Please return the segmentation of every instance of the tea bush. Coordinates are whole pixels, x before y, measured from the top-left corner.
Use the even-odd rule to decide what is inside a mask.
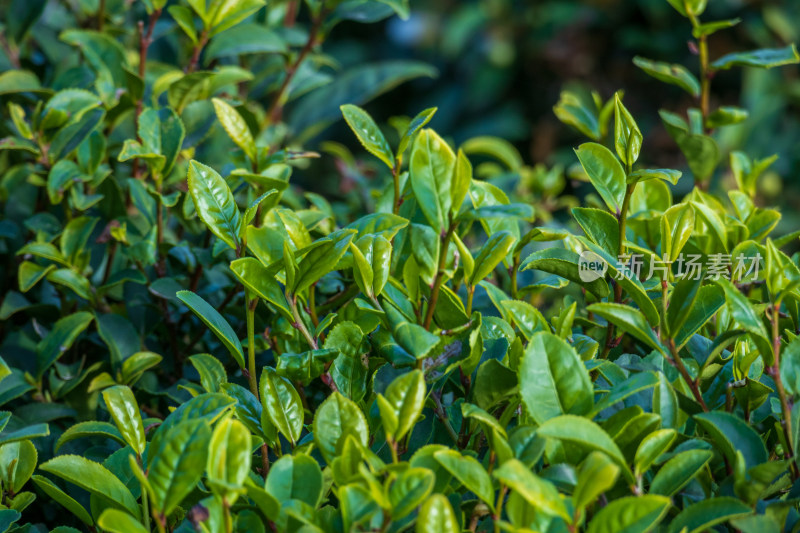
[[[556,116],[586,137],[571,168],[528,166],[513,146],[495,137],[473,137],[456,149],[434,130],[436,108],[392,120],[382,129],[360,105],[403,82],[436,73],[425,64],[400,59],[336,70],[323,42],[341,21],[367,23],[410,14],[403,0],[311,0],[270,3],[248,0],[47,3],[43,0],[14,0],[4,7],[2,47],[11,67],[0,75],[4,120],[0,143],[3,273],[0,445],[0,531],[216,532],[485,531],[609,532],[734,530],[758,532],[798,530],[800,408],[792,404],[800,388],[800,271],[795,250],[800,231],[775,237],[780,212],[762,205],[758,180],[775,160],[732,151],[723,166],[718,130],[747,120],[746,108],[711,105],[715,73],[737,67],[772,68],[800,62],[795,45],[710,57],[708,41],[739,20],[702,21],[706,0],[668,0],[686,21],[699,62],[698,69],[638,56],[632,60],[645,74],[684,90],[698,102],[685,115],[661,109],[663,124],[687,162],[688,174],[638,163],[645,137],[619,91],[608,100],[565,89],[554,108]],[[342,116],[372,161],[351,155],[344,138],[319,144],[352,194],[340,203],[289,184],[294,173],[310,184],[311,139]],[[713,186],[722,165],[737,183],[727,194]],[[581,199],[570,194],[573,179],[589,183],[594,191]],[[678,180],[695,184],[681,199],[672,198]],[[365,165],[372,165],[374,180],[363,180]]]

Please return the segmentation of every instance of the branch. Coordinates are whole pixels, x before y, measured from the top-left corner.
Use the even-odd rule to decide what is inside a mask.
[[[286,75],[274,98],[274,99],[268,110],[268,115],[272,124],[277,123],[282,120],[284,100],[286,99],[286,93],[290,84],[297,72],[300,66],[317,43],[321,27],[327,11],[323,10],[313,19],[311,28],[309,32],[308,39],[295,60],[286,71]]]
[[[457,224],[451,222],[446,232],[442,237],[442,244],[439,253],[439,258],[437,270],[435,276],[427,311],[423,325],[424,329],[429,329],[432,321],[440,290],[444,280],[444,272],[446,264],[447,252],[451,238]]]

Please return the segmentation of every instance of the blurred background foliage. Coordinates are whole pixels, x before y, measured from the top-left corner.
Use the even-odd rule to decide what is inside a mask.
[[[315,48],[294,80],[281,125],[266,128],[270,103],[286,66],[280,52],[303,47],[311,24],[308,8],[295,0],[270,1],[252,21],[266,28],[260,51],[275,52],[252,56],[238,63],[256,76],[247,86],[249,122],[266,142],[321,152],[322,158],[298,162],[293,184],[343,201],[346,205],[336,210],[344,216],[357,212],[381,194],[388,176],[361,148],[342,120],[337,106],[346,103],[364,104],[394,143],[402,119],[429,107],[439,107],[432,126],[457,144],[477,136],[495,136],[513,142],[526,166],[529,181],[561,181],[557,175],[578,163],[572,150],[583,136],[560,122],[552,112],[562,90],[596,91],[607,101],[618,89],[645,134],[643,158],[654,166],[686,170],[685,160],[658,117],[659,108],[682,114],[695,103],[684,91],[653,79],[632,64],[634,55],[688,66],[696,75],[697,57],[691,50],[691,26],[664,0],[410,0],[410,16],[404,20],[387,8],[373,15],[359,7],[363,0],[349,0],[336,9],[343,13],[323,29],[324,46]],[[760,180],[761,203],[783,207],[782,231],[790,231],[800,225],[800,96],[800,68],[794,67],[767,70],[748,68],[719,72],[713,81],[711,106],[738,105],[750,111],[750,119],[715,134],[723,156],[711,187],[733,188],[728,162],[729,151],[741,149],[757,160],[778,153],[779,159]],[[48,2],[21,54],[23,67],[34,71],[45,84],[54,88],[81,85],[81,56],[58,36],[65,27],[91,28],[102,3],[110,28],[131,27],[127,33],[118,35],[133,65],[138,52],[135,25],[146,18],[145,2],[126,0],[65,0]],[[800,2],[785,0],[759,1],[711,0],[704,20],[742,18],[741,24],[710,37],[711,59],[733,51],[782,46],[800,40]],[[192,50],[166,11],[155,27],[149,53],[148,86],[172,65],[186,63]],[[313,91],[349,72],[358,77],[358,67],[393,60],[406,61],[407,77],[392,72],[392,82],[370,93],[382,95],[359,102],[358,91]],[[45,1],[0,0],[7,26],[3,35],[13,35],[15,25],[23,25],[27,4]],[[212,131],[214,142],[202,145],[204,160],[225,162],[232,146],[221,131]],[[236,65],[238,59],[218,54],[213,42],[203,53],[201,68]],[[131,120],[120,120],[110,139],[120,142],[133,136]],[[564,192],[581,196],[589,190],[585,184],[567,179]],[[684,179],[674,191],[677,197],[691,190],[692,179]],[[0,54],[0,72],[14,67],[7,54]],[[196,114],[196,122],[214,119],[210,108]],[[520,176],[508,176],[503,188],[510,192]]]
[[[390,57],[422,60],[437,67],[438,79],[419,79],[374,101],[366,107],[380,122],[401,112],[412,115],[422,108],[438,106],[434,126],[458,143],[479,135],[493,135],[513,141],[527,164],[572,165],[576,162],[572,148],[582,141],[579,133],[560,123],[552,111],[562,89],[597,90],[605,100],[621,89],[625,94],[625,102],[645,134],[643,158],[655,166],[685,169],[685,161],[659,119],[658,110],[662,108],[682,114],[695,102],[684,91],[651,78],[631,63],[634,55],[686,65],[697,74],[697,56],[690,51],[691,27],[668,3],[649,0],[452,0],[411,0],[411,17],[405,21],[395,17],[374,25],[345,24],[330,38],[328,52],[344,65]],[[712,82],[712,109],[720,105],[739,105],[751,111],[748,121],[717,133],[723,157],[713,185],[722,189],[733,188],[726,156],[732,150],[743,150],[757,159],[777,153],[781,156],[760,182],[763,203],[783,206],[782,229],[792,231],[800,222],[796,214],[800,205],[800,69],[792,67],[768,70],[749,68],[720,72]],[[712,59],[736,50],[782,46],[800,39],[800,2],[711,0],[704,20],[742,18],[740,25],[712,36],[709,43]],[[348,139],[344,124],[340,122],[328,137]],[[691,179],[680,181],[676,194],[689,192]],[[354,139],[346,142],[357,150]]]

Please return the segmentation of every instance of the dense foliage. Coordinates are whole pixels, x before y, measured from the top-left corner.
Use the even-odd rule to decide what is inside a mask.
[[[747,109],[714,105],[712,81],[720,72],[739,67],[767,69],[800,63],[795,45],[711,57],[708,43],[739,20],[705,20],[706,0],[667,0],[683,19],[699,64],[685,66],[637,56],[630,58],[642,74],[682,89],[695,103],[684,115],[665,109],[658,112],[689,172],[639,163],[646,138],[619,91],[609,98],[565,88],[554,115],[584,136],[571,168],[528,166],[512,144],[492,136],[471,137],[457,147],[435,132],[437,108],[393,119],[383,129],[359,106],[405,81],[436,74],[427,64],[399,59],[335,70],[322,45],[341,23],[368,23],[410,14],[403,0],[307,0],[264,5],[261,0],[55,2],[14,0],[3,6],[2,48],[11,68],[0,74],[0,180],[3,299],[0,312],[0,531],[215,532],[485,531],[612,532],[736,530],[760,533],[800,528],[797,450],[800,431],[800,339],[800,271],[795,250],[800,232],[773,236],[782,214],[763,205],[759,179],[776,160],[719,148],[726,127],[747,123]],[[294,174],[313,185],[317,154],[305,145],[342,117],[353,134],[318,146],[335,164],[347,199],[337,203],[289,183]],[[713,177],[729,171],[737,188],[717,192]],[[581,180],[594,190],[584,198],[565,193]],[[363,159],[346,148],[354,138],[365,148]]]

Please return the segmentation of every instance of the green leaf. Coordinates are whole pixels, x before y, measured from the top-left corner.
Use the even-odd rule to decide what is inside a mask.
[[[687,507],[672,520],[669,526],[668,533],[679,533],[683,530],[687,533],[699,533],[712,529],[715,525],[724,523],[732,519],[752,514],[753,510],[740,500],[732,497],[719,497],[703,500]]]
[[[747,111],[738,107],[728,106],[722,106],[709,114],[706,123],[706,128],[713,129],[724,126],[741,123],[747,119],[749,115]]]
[[[616,256],[619,251],[619,222],[614,216],[607,212],[596,208],[588,208],[576,207],[571,210],[573,216],[581,227],[588,238],[603,249],[609,254]]]
[[[94,217],[87,217],[83,216],[72,219],[65,227],[60,239],[60,244],[61,250],[64,256],[70,263],[74,264],[78,261],[81,254],[85,249],[88,241],[99,219]]]
[[[276,369],[279,375],[288,377],[293,380],[297,380],[306,385],[323,373],[327,364],[333,361],[338,354],[338,350],[318,349],[304,352],[300,354],[288,353],[284,353],[280,355],[277,362]]]
[[[491,236],[485,243],[476,257],[474,263],[475,267],[469,279],[469,285],[474,286],[492,273],[512,249],[516,241],[516,237],[507,231],[498,231]]]
[[[628,174],[627,183],[630,184],[637,183],[653,179],[658,179],[669,182],[676,185],[682,175],[681,171],[670,169],[641,169]]]
[[[234,411],[237,418],[248,426],[248,427],[254,435],[263,436],[262,425],[262,414],[263,410],[259,401],[253,393],[243,386],[231,383],[225,383],[221,385],[222,391],[230,397],[236,400]]]
[[[620,99],[619,93],[615,93],[615,130],[614,137],[615,149],[620,160],[632,167],[638,158],[641,149],[643,138],[642,134],[633,117],[624,105]]]
[[[359,288],[370,297],[376,297],[380,295],[389,277],[389,272],[391,264],[392,246],[389,240],[380,235],[365,235],[350,246],[355,246],[358,250],[352,250],[356,268],[362,276],[355,281],[360,281]]]
[[[273,202],[277,202],[280,197],[280,192],[275,188],[274,188],[261,195],[250,203],[244,214],[242,227],[243,233],[240,237],[246,234],[247,225],[253,221],[258,213],[258,210],[263,203],[274,196],[275,198],[270,201],[267,205],[271,205]]]
[[[211,4],[216,7],[210,20],[210,25],[212,29],[209,36],[213,36],[237,25],[252,14],[259,10],[265,4],[265,0],[229,0]]]
[[[627,461],[611,437],[597,424],[583,417],[572,415],[562,415],[551,419],[542,424],[537,431],[538,436],[556,439],[573,444],[588,451],[599,451],[603,452],[613,459],[621,468],[622,473],[629,481],[633,482],[633,477],[627,465]]]
[[[89,281],[83,276],[70,269],[65,268],[52,271],[47,275],[47,280],[52,283],[66,287],[73,291],[76,295],[87,300],[92,300],[91,287]]]
[[[286,283],[292,286],[291,294],[297,294],[305,290],[325,275],[335,269],[337,265],[348,250],[355,233],[351,230],[340,230],[317,242],[320,244],[311,249],[298,264],[298,268],[294,284]]]
[[[686,17],[692,16],[697,17],[702,14],[706,7],[709,0],[668,0],[669,3],[681,14]]]
[[[519,300],[504,300],[500,302],[500,310],[505,312],[507,317],[515,323],[526,339],[532,338],[535,333],[542,331],[549,331],[549,326],[546,320],[540,311],[527,302]],[[481,282],[482,286],[486,287],[489,282]]]
[[[723,278],[715,281],[724,291],[728,308],[734,320],[744,329],[750,334],[763,359],[765,364],[768,366],[773,364],[774,356],[768,334],[763,323],[750,302],[739,290],[735,285]]]
[[[518,459],[509,459],[494,471],[493,475],[502,483],[521,496],[531,505],[539,511],[551,516],[559,516],[571,524],[571,519],[558,491],[552,483],[536,475]]]
[[[242,219],[240,213],[230,189],[225,181],[215,170],[192,159],[189,164],[188,177],[188,189],[198,215],[201,219],[212,232],[216,236],[230,247],[236,250],[240,248],[239,236],[241,232]]]
[[[392,151],[382,132],[369,114],[364,110],[354,105],[348,104],[340,107],[345,120],[366,150],[386,164],[389,169],[394,169],[395,163]]]
[[[9,493],[16,494],[21,492],[23,487],[31,477],[36,467],[38,456],[35,446],[30,440],[25,440],[3,445],[0,449],[0,464],[4,465],[4,470],[0,475],[0,480]]]
[[[49,426],[45,423],[38,423],[36,424],[30,425],[14,431],[7,431],[1,434],[0,435],[0,445],[41,437],[49,436]]]
[[[229,409],[233,407],[236,402],[234,398],[222,393],[205,393],[196,396],[183,403],[168,416],[157,429],[154,439],[171,428],[183,422],[196,419],[201,419],[210,424],[217,419]]]
[[[250,432],[243,423],[228,416],[218,423],[211,437],[208,447],[206,471],[209,483],[214,487],[221,487],[226,492],[240,489],[249,475],[252,455],[252,438]]]
[[[112,533],[148,533],[148,529],[143,526],[140,522],[129,514],[119,510],[110,508],[103,511],[98,520],[98,525],[105,531]]]
[[[241,368],[246,368],[242,346],[238,338],[229,323],[223,318],[221,314],[209,304],[200,296],[190,291],[179,291],[175,295],[194,312],[203,323],[210,328],[228,350],[231,355]]]
[[[712,439],[720,451],[733,465],[736,461],[736,453],[741,453],[748,469],[768,461],[768,454],[764,443],[758,433],[749,425],[745,421],[730,413],[719,411],[699,414],[694,416],[699,425]]]
[[[673,262],[678,259],[681,251],[693,233],[695,226],[695,212],[691,203],[681,203],[670,208],[661,216],[661,242],[662,258],[666,261]]]
[[[8,102],[8,110],[17,131],[20,135],[26,139],[31,140],[33,139],[33,134],[25,118],[25,111],[20,105],[13,102]]]
[[[694,449],[682,452],[674,456],[662,466],[656,474],[650,486],[650,492],[656,494],[661,494],[665,496],[671,496],[679,491],[695,477],[705,465],[709,462],[713,455],[710,450]]]
[[[64,194],[69,191],[73,184],[81,180],[82,176],[78,165],[67,159],[62,159],[54,165],[47,177],[47,194],[50,199],[50,204],[56,204],[61,202],[64,198]]]
[[[50,480],[40,475],[33,475],[32,479],[36,486],[44,492],[48,496],[65,508],[79,519],[80,521],[89,526],[95,525],[90,514],[75,500],[63,491]]]
[[[587,533],[600,533],[641,532],[652,531],[662,519],[671,505],[669,498],[653,495],[643,495],[638,497],[634,496],[624,497],[613,501],[603,508],[593,517],[587,529]]]
[[[390,213],[371,213],[356,220],[344,228],[357,230],[357,238],[372,234],[380,235],[390,241],[392,241],[399,231],[407,226],[409,222],[407,219]]]
[[[384,429],[387,433],[387,437],[391,437],[393,441],[398,442],[412,430],[422,412],[427,391],[423,373],[419,370],[414,370],[395,378],[382,395],[378,394],[378,398],[383,398],[385,406],[389,408],[395,421],[394,427],[390,427],[384,422]],[[384,414],[384,408],[380,412]]]
[[[667,452],[677,436],[675,429],[661,429],[649,434],[642,440],[637,449],[634,461],[636,476],[643,475],[663,454]]]
[[[691,204],[696,213],[709,228],[710,232],[725,251],[728,251],[727,236],[727,232],[725,227],[725,223],[716,211],[704,203],[691,200]]]
[[[658,374],[651,371],[634,374],[624,381],[615,384],[609,393],[602,398],[594,407],[591,413],[598,413],[607,408],[637,393],[654,387],[658,384],[659,378]]]
[[[663,110],[659,113],[669,133],[678,145],[685,157],[688,165],[694,176],[696,181],[706,181],[712,176],[720,158],[720,153],[718,145],[712,137],[698,133],[690,135],[687,124],[676,115]]]
[[[411,513],[425,501],[432,492],[435,481],[435,474],[428,469],[411,467],[402,472],[390,485],[388,495],[392,508],[391,515],[394,520],[401,520]]]
[[[286,53],[286,44],[277,33],[257,23],[244,23],[238,25],[233,29],[218,33],[204,50],[203,57],[206,65],[215,59],[226,57],[234,57],[245,54]],[[171,11],[174,6],[170,6],[169,10]]]
[[[104,86],[103,91],[111,92],[118,88],[125,86],[125,67],[127,67],[127,58],[123,45],[107,33],[70,27],[59,35],[60,40],[79,48],[86,60],[97,74],[101,82],[97,86]],[[115,98],[111,94],[107,94],[108,99]]]
[[[667,312],[666,321],[667,329],[672,337],[682,327],[695,303],[700,289],[702,285],[702,280],[685,277],[676,283],[669,297],[669,306]]]
[[[685,345],[723,306],[726,300],[723,291],[717,286],[709,285],[701,288],[698,292],[697,298],[693,305],[686,314],[685,321],[677,332],[674,333],[675,342],[679,349]]]
[[[700,83],[694,75],[681,65],[655,61],[636,56],[633,60],[634,64],[651,76],[663,82],[675,85],[686,91],[694,97],[699,97],[701,89]]]
[[[104,390],[102,394],[107,408],[118,429],[125,440],[136,452],[139,457],[145,452],[146,441],[144,429],[137,401],[129,386],[119,385]]]
[[[135,158],[146,159],[156,174],[158,180],[168,176],[180,152],[185,135],[185,129],[183,123],[177,113],[172,108],[163,108],[159,110],[152,108],[148,108],[139,117],[137,134],[140,140],[126,140],[118,159],[124,161]]]
[[[450,192],[451,196],[450,217],[457,217],[468,194],[473,178],[473,168],[463,149],[459,149],[457,154]],[[480,219],[484,217],[488,218],[492,216],[484,212],[480,215]]]
[[[218,119],[228,135],[244,152],[251,162],[258,162],[257,148],[253,137],[248,125],[236,109],[222,99],[216,98],[212,98],[213,105]]]
[[[465,153],[470,155],[474,154],[485,155],[502,162],[505,167],[512,171],[517,171],[523,167],[524,163],[520,154],[513,144],[506,140],[501,138],[489,136],[478,136],[469,139],[463,143],[462,148]]]
[[[599,298],[606,298],[610,293],[608,285],[602,277],[588,281],[583,280],[580,273],[580,256],[569,249],[552,247],[532,253],[521,264],[521,271],[532,269],[541,270],[562,277],[580,285]]]
[[[45,371],[68,350],[80,334],[87,328],[94,318],[93,314],[86,312],[78,312],[65,317],[57,321],[52,329],[42,341],[38,345],[36,349],[37,353],[37,378],[41,378]]]
[[[736,52],[724,55],[712,63],[711,67],[715,69],[725,70],[735,66],[748,67],[770,68],[787,65],[800,63],[800,56],[795,45],[791,44],[783,48],[777,49],[763,49],[747,52]]]
[[[163,360],[161,356],[152,352],[137,352],[132,355],[123,361],[121,370],[122,382],[128,385],[133,385],[138,378],[147,370],[159,364]]]
[[[251,257],[246,257],[232,261],[229,267],[239,281],[249,290],[259,297],[276,307],[286,320],[294,321],[285,296],[278,282],[266,267],[263,266],[258,260]]]
[[[578,481],[572,497],[573,505],[578,509],[584,509],[593,503],[599,496],[613,487],[616,482],[619,471],[619,467],[612,462],[606,454],[596,451],[589,454],[587,458],[582,463],[578,473]]]
[[[620,213],[626,192],[626,174],[619,161],[609,149],[597,143],[583,143],[575,152],[581,164],[589,179],[612,213],[616,214]]]
[[[540,332],[531,337],[521,362],[519,372],[521,398],[529,413],[537,423],[541,424],[548,420],[563,414],[573,414],[582,415],[587,413],[593,408],[593,389],[589,375],[581,359],[572,347],[559,337],[548,332]]]
[[[597,105],[588,105],[579,94],[571,91],[562,91],[558,102],[553,109],[554,113],[560,121],[573,127],[586,136],[595,141],[601,141],[605,131],[605,124],[600,124],[599,110],[597,109]]]
[[[259,391],[264,412],[274,426],[294,445],[298,442],[303,428],[304,409],[299,394],[289,380],[278,375],[274,369],[269,367],[264,367],[260,378]]]
[[[91,437],[100,437],[113,439],[123,446],[127,444],[122,435],[115,425],[107,422],[91,421],[85,421],[73,425],[62,433],[56,442],[55,447],[56,453],[63,444],[78,438]]]
[[[624,331],[632,335],[650,347],[664,354],[667,352],[661,344],[643,314],[638,310],[622,304],[612,303],[596,303],[587,307],[588,311],[600,316]]]
[[[42,90],[41,85],[35,74],[27,70],[11,69],[0,74],[0,95]]]
[[[20,512],[15,509],[8,508],[0,510],[0,530],[4,533],[8,532],[11,527],[21,518]],[[13,530],[18,530],[15,526]]]
[[[416,523],[416,533],[460,533],[461,529],[457,520],[451,504],[445,496],[441,494],[435,494],[428,498],[420,509]]]
[[[478,367],[477,373],[472,391],[472,399],[482,408],[488,410],[494,407],[501,401],[512,394],[516,394],[518,383],[518,374],[494,359],[489,359]]]
[[[95,108],[86,111],[80,115],[74,118],[59,130],[53,138],[50,144],[50,148],[48,153],[50,160],[54,162],[67,157],[85,139],[100,125],[105,117],[105,111],[100,108]]]
[[[439,342],[439,336],[429,332],[421,325],[405,322],[398,325],[393,331],[393,335],[398,344],[411,355],[419,360],[425,358]]]
[[[201,383],[206,392],[220,392],[221,386],[227,382],[227,375],[224,367],[221,362],[210,354],[197,354],[189,357],[189,360],[195,368],[200,376]]]
[[[474,493],[492,509],[494,509],[494,493],[490,476],[483,467],[474,457],[468,456],[462,456],[458,451],[452,450],[443,450],[435,453],[434,457],[447,471],[470,491]]]
[[[471,418],[481,423],[484,427],[485,434],[490,435],[492,430],[504,438],[507,438],[507,434],[505,428],[501,426],[497,419],[483,409],[473,404],[467,403],[461,403],[462,409],[461,409],[463,418]],[[489,360],[493,362],[497,360]]]
[[[197,33],[195,26],[194,17],[190,9],[182,5],[171,5],[166,9],[178,25],[190,39],[193,43],[197,43]]]
[[[714,21],[701,24],[693,29],[693,36],[699,38],[704,35],[710,35],[717,32],[717,31],[735,26],[741,22],[740,18],[726,20]]]
[[[136,517],[140,514],[137,502],[127,487],[103,465],[82,457],[74,455],[62,455],[54,458],[41,465],[39,469],[53,474],[89,492],[94,496],[102,500],[110,506],[124,510]]]
[[[450,225],[449,216],[452,204],[451,189],[456,161],[456,156],[453,151],[443,139],[431,129],[423,129],[418,135],[413,146],[410,161],[410,183],[418,204],[429,223],[437,233],[447,229]]]
[[[366,356],[369,352],[369,348],[365,341],[364,336],[357,324],[347,321],[338,323],[330,332],[325,340],[324,349],[337,351],[337,355],[329,369],[330,375],[337,389],[348,398],[356,402],[360,401],[366,393],[367,385],[367,367]]]
[[[40,281],[48,276],[53,271],[57,268],[56,265],[49,265],[44,267],[29,261],[23,261],[19,267],[17,275],[20,291],[27,292],[35,286]]]
[[[317,507],[323,495],[324,480],[323,475],[317,462],[307,455],[298,454],[296,455],[285,455],[272,464],[267,478],[265,487],[268,493],[281,502],[286,502],[290,500],[300,500],[313,508]]]
[[[409,123],[401,137],[398,147],[396,155],[398,159],[402,157],[408,147],[412,142],[419,131],[432,119],[438,108],[432,107],[424,110],[417,114]]]
[[[29,242],[17,251],[16,255],[20,255],[29,254],[56,262],[66,266],[70,266],[66,259],[59,250],[52,243],[36,242]]]
[[[339,393],[334,391],[322,404],[316,412],[313,423],[313,435],[319,449],[326,462],[331,463],[340,451],[347,437],[352,435],[361,446],[366,446],[368,438],[368,426],[363,413],[356,404]]]
[[[176,423],[157,433],[149,447],[148,453],[147,478],[152,491],[151,496],[154,508],[165,515],[169,515],[194,488],[200,479],[205,468],[211,434],[209,421],[199,418],[193,418]]]

